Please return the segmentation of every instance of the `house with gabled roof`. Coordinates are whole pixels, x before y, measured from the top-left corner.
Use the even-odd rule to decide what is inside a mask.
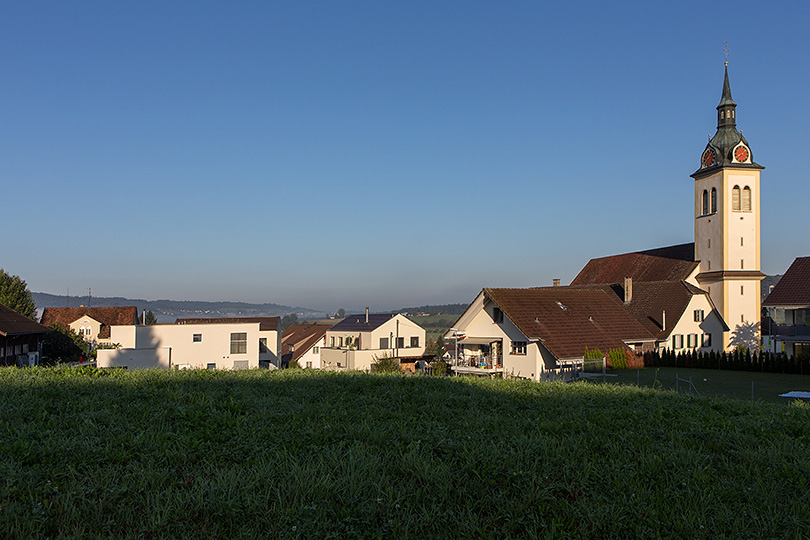
[[[810,356],[810,257],[800,257],[795,259],[791,265],[761,304],[768,310],[768,322],[767,327],[762,329],[763,333],[768,337],[763,340],[767,350],[774,352],[783,352],[790,356]]]
[[[86,342],[93,344],[111,344],[111,327],[115,325],[130,325],[137,324],[137,306],[129,306],[87,307],[82,306],[74,308],[58,308],[50,307],[44,308],[40,321],[44,325],[59,324],[74,331],[84,338]]]
[[[459,351],[456,368],[480,369],[482,373],[502,372],[511,376],[539,381],[557,375],[560,370],[580,365],[586,351],[599,349],[604,353],[618,349],[630,356],[655,342],[655,335],[631,315],[609,294],[601,288],[544,287],[523,289],[501,288],[484,288],[445,335],[445,339],[458,345]],[[467,372],[467,369],[456,369],[457,372]]]
[[[49,328],[5,306],[0,303],[0,365],[7,366],[33,366],[39,364],[42,350],[42,340],[45,334],[52,332]]]
[[[289,366],[295,363],[301,368],[320,369],[321,365],[320,349],[324,346],[326,341],[325,334],[332,325],[326,324],[309,323],[292,325],[283,331],[281,345],[281,358],[282,366]]]
[[[321,350],[321,368],[332,370],[370,370],[372,364],[378,359],[384,357],[398,358],[402,360],[410,358],[420,358],[424,355],[426,334],[423,328],[400,313],[369,313],[367,308],[365,313],[349,315],[329,329],[325,335],[325,342]]]

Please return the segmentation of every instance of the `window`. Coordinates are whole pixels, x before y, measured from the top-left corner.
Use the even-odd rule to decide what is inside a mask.
[[[741,269],[744,269],[744,259],[741,259]]]
[[[695,345],[693,341],[693,336],[696,337],[696,335],[694,334],[687,334],[687,348],[693,348]]]
[[[511,341],[511,355],[527,355],[527,342],[523,341]]]
[[[311,369],[312,367],[312,363],[311,361],[307,361],[306,363],[306,367],[307,369]]]
[[[493,319],[495,323],[503,323],[503,313],[501,309],[497,307],[494,307],[493,312]]]
[[[267,345],[267,338],[260,338],[259,341],[259,352],[261,353],[265,353],[269,352]]]
[[[716,213],[717,211],[717,192],[716,188],[712,188],[711,193],[711,213]]]
[[[389,339],[387,338],[380,338],[380,344],[379,348],[382,349],[388,349],[389,347]]]
[[[673,348],[676,349],[682,349],[683,347],[683,335],[674,335],[672,336],[673,344]]]
[[[333,347],[335,346],[335,338],[336,337],[332,336],[330,338],[330,346]]]
[[[235,360],[233,364],[233,369],[236,370],[245,370],[249,369],[249,361],[247,360]]]
[[[247,332],[241,333],[230,333],[230,354],[247,354]],[[236,366],[233,368],[236,369]]]
[[[703,334],[702,337],[702,346],[705,347],[711,347],[711,334]]]
[[[202,342],[202,334],[193,334],[193,336],[192,341],[196,343],[197,342]]]
[[[740,287],[740,294],[743,295],[744,295],[744,287],[742,284]]]
[[[741,195],[741,191],[739,186],[735,185],[732,191],[732,211],[736,212],[740,212],[741,207],[740,204]]]
[[[705,215],[709,214],[709,194],[707,190],[704,190],[702,194],[702,211],[701,215]]]
[[[741,247],[744,246],[744,237],[741,237]]]
[[[742,204],[741,204],[743,212],[751,212],[751,191],[750,187],[746,186],[742,192]]]
[[[396,347],[399,348],[404,348],[404,337],[397,337],[396,340]]]
[[[343,347],[343,337],[341,336],[339,337],[338,338],[338,347]]]
[[[704,319],[704,310],[694,310],[694,321],[697,322],[702,322]]]
[[[312,353],[315,354],[319,354],[319,348],[318,346],[314,346],[312,349]]]
[[[206,368],[209,370],[215,370],[216,368],[216,363],[207,363],[207,364]]]
[[[410,347],[416,348],[419,347],[419,338],[418,336],[414,336],[410,338]]]

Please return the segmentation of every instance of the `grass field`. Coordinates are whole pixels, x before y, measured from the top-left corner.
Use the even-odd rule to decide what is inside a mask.
[[[716,398],[696,399],[670,392],[619,385],[537,383],[487,379],[390,376],[301,370],[222,372],[207,371],[147,372],[0,368],[0,530],[5,538],[742,538],[806,538],[810,533],[810,407],[799,402],[783,405]]]
[[[700,396],[728,397],[752,401],[752,384],[753,386],[753,400],[785,404],[791,400],[778,396],[791,391],[810,391],[810,376],[734,371],[678,368],[647,368],[639,370],[621,370],[611,371],[610,376],[605,378],[604,382],[614,384],[626,384],[670,390],[676,390],[676,374],[681,379],[690,380]],[[688,392],[689,385],[679,382],[679,392]]]

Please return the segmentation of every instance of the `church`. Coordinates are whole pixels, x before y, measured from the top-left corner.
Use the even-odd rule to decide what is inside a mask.
[[[736,104],[732,98],[726,61],[721,99],[717,107],[717,129],[700,155],[698,169],[690,175],[694,180],[694,242],[661,248],[591,259],[568,286],[540,287],[525,289],[483,289],[444,337],[457,345],[457,363],[486,371],[501,371],[540,381],[568,365],[580,362],[587,350],[625,350],[629,365],[645,351],[666,349],[700,351],[732,349],[734,332],[757,330],[760,319],[760,282],[764,275],[760,270],[760,173],[764,168],[756,163],[749,143],[736,126]]]

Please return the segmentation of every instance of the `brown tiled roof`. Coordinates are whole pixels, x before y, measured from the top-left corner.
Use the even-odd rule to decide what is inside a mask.
[[[650,281],[678,281],[686,279],[698,265],[694,258],[694,243],[679,245],[606,257],[591,259],[575,278],[570,285],[603,284],[622,283],[625,277],[631,277],[635,283]]]
[[[43,334],[51,331],[49,328],[1,304],[0,305],[0,335],[5,336],[25,335],[34,334]]]
[[[99,338],[110,338],[110,325],[132,325],[137,323],[137,306],[111,306],[109,307],[44,308],[40,322],[44,325],[49,325],[57,323],[67,327],[84,316],[88,316],[101,323]]]
[[[633,282],[631,302],[624,304],[624,284],[602,285],[596,285],[592,287],[600,287],[613,296],[614,300],[620,304],[658,339],[667,339],[675,325],[682,317],[692,297],[696,295],[707,295],[707,292],[684,281],[658,281],[654,282]],[[664,325],[664,313],[666,313],[666,329]]]
[[[320,340],[331,326],[326,324],[316,324],[302,324],[292,325],[285,330],[282,335],[281,348],[282,356],[290,354],[289,358],[283,358],[284,361],[297,360]],[[294,349],[291,354],[290,348]]]
[[[175,324],[224,324],[245,323],[260,322],[260,331],[269,331],[278,330],[280,319],[278,316],[259,316],[255,317],[214,317],[192,318],[178,318]]]
[[[633,317],[613,298],[601,288],[546,287],[526,289],[484,289],[485,295],[491,299],[528,339],[540,339],[545,347],[559,359],[582,357],[586,348],[592,350],[598,348],[605,352],[611,349],[626,348],[624,341],[638,341],[653,340],[653,334]]]
[[[788,306],[803,307],[810,306],[810,257],[798,257],[794,261],[764,301],[763,305],[776,307],[779,306]]]

